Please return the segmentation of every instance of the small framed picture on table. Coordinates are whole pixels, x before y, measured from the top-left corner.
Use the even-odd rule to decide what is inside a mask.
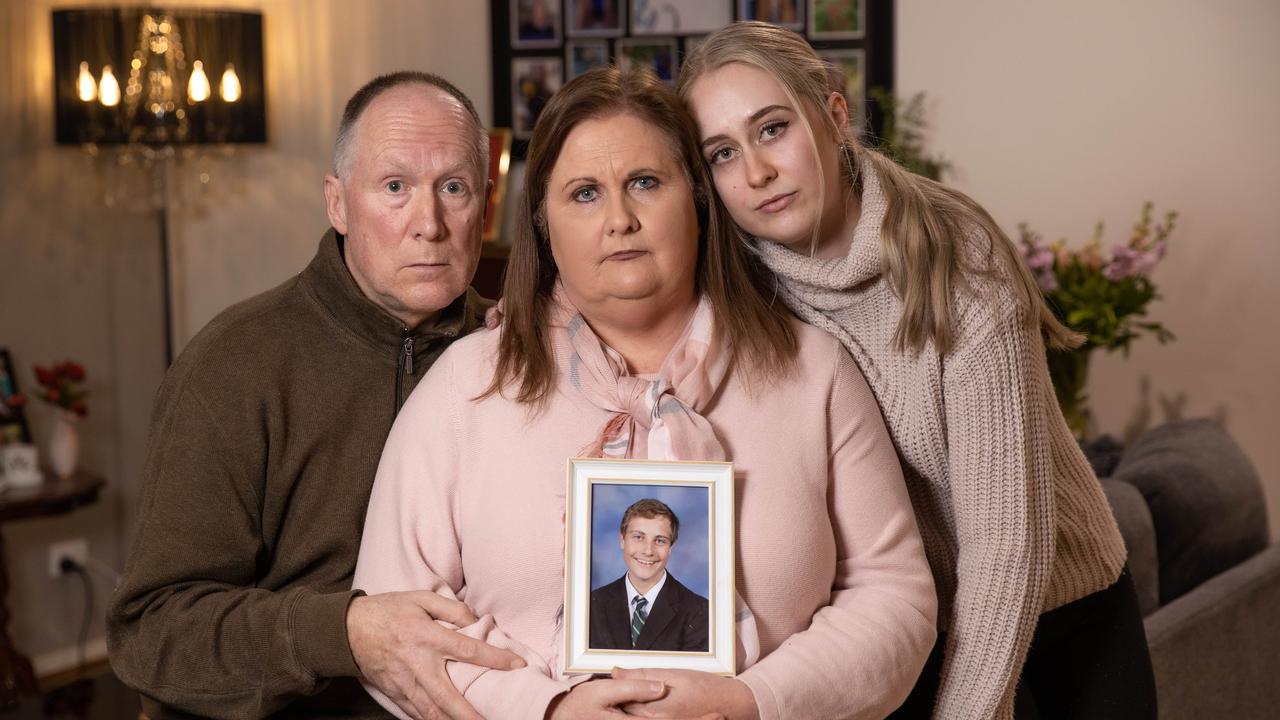
[[[503,211],[511,153],[512,133],[510,128],[493,128],[488,132],[489,146],[489,156],[488,179],[490,183],[488,190],[482,235],[482,242],[495,243],[500,239],[502,225]]]
[[[734,476],[731,463],[584,459],[571,459],[568,464],[568,489],[566,515],[566,560],[563,671],[567,673],[609,673],[612,668],[663,668],[696,670],[728,676],[734,675],[736,659],[735,622]]]

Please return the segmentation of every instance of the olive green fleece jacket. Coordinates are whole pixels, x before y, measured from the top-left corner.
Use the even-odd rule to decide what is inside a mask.
[[[343,262],[341,236],[330,229],[307,269],[281,286],[225,310],[192,340],[167,374],[156,399],[135,537],[122,580],[107,609],[110,660],[119,678],[141,692],[150,718],[201,716],[247,718],[277,714],[298,717],[386,717],[354,679],[358,672],[346,640],[345,615],[367,504],[383,445],[398,409],[430,365],[450,342],[482,325],[487,302],[470,289],[432,322],[410,331],[362,294]]]

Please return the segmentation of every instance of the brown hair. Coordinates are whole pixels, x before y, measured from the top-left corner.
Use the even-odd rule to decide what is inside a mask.
[[[584,121],[626,114],[653,125],[667,137],[686,174],[695,197],[700,235],[695,281],[697,290],[707,296],[714,310],[717,341],[725,344],[732,360],[743,361],[749,378],[765,378],[791,370],[797,348],[787,311],[781,305],[765,301],[755,289],[769,281],[767,273],[739,242],[731,219],[713,190],[706,165],[702,160],[694,122],[677,98],[650,70],[624,70],[612,67],[592,70],[570,81],[551,98],[536,123],[527,156],[525,192],[521,201],[503,289],[504,313],[494,380],[481,397],[500,391],[512,382],[520,386],[514,399],[522,403],[540,403],[555,384],[557,371],[543,327],[558,274],[551,251],[545,215],[545,202],[549,178],[565,141],[573,128]]]
[[[852,194],[858,186],[856,157],[869,159],[889,204],[881,229],[880,248],[883,274],[904,305],[894,337],[894,348],[901,352],[920,352],[931,339],[938,352],[946,354],[955,343],[954,288],[964,285],[965,274],[1004,276],[1016,299],[1027,309],[1027,326],[1039,328],[1053,348],[1075,347],[1084,339],[1059,322],[1045,303],[1034,278],[1011,240],[981,206],[964,194],[902,168],[884,155],[858,143],[849,127],[838,127],[825,109],[832,90],[828,66],[802,37],[782,28],[761,22],[739,21],[712,34],[687,57],[681,69],[677,92],[687,103],[692,85],[702,76],[734,62],[771,74],[796,108],[809,108],[825,120],[822,130],[832,134],[842,148],[842,176]],[[989,239],[988,269],[974,268],[961,251],[967,230],[977,228]],[[814,131],[803,112],[799,116],[812,141]]]
[[[656,499],[646,498],[637,501],[628,507],[621,520],[619,528],[620,535],[624,535],[631,520],[637,517],[652,519],[652,518],[663,517],[668,520],[671,528],[671,536],[670,541],[673,546],[677,542],[679,530],[679,519],[668,505]]]

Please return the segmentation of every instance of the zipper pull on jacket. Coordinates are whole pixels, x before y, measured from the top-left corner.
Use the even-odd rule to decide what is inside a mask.
[[[410,375],[414,374],[413,362],[414,342],[414,337],[406,337],[403,341],[403,349],[405,374]]]

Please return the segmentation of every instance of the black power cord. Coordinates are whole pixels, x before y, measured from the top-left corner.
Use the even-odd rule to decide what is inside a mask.
[[[64,575],[73,573],[80,578],[84,592],[84,614],[80,630],[77,649],[78,669],[82,674],[87,666],[87,642],[94,611],[94,603],[92,581],[87,569],[73,558],[63,557],[60,562],[59,568]]]
[[[43,709],[45,718],[71,717],[76,718],[87,718],[94,699],[94,681],[87,676],[87,642],[94,609],[94,596],[91,578],[85,566],[69,557],[63,557],[58,564],[62,574],[75,574],[80,578],[84,592],[84,615],[80,630],[77,652],[78,665],[76,673],[79,677],[69,684],[46,693],[43,698]]]

